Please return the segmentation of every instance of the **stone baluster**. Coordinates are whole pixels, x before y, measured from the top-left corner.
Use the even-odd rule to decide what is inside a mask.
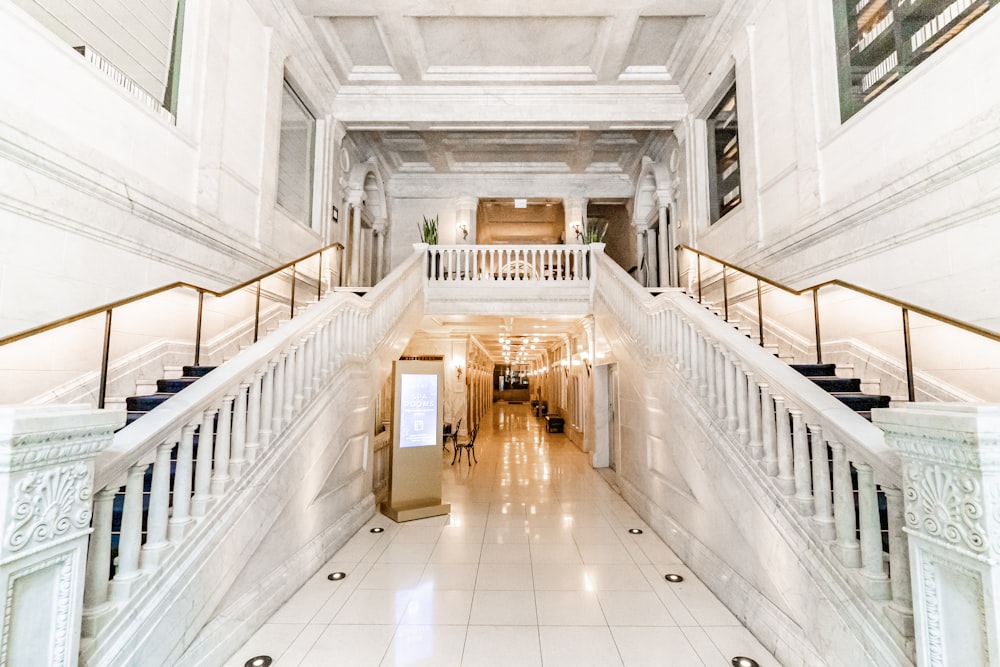
[[[677,315],[672,313],[672,327],[674,331],[674,339],[671,351],[671,363],[680,375],[685,376],[687,360],[691,350],[691,344],[687,338],[686,323],[681,320]]]
[[[810,448],[806,428],[801,410],[791,408],[790,413],[792,425],[792,441],[794,480],[794,501],[797,511],[804,516],[812,516],[814,512],[814,506],[812,488],[812,473],[810,459]]]
[[[835,551],[843,565],[854,568],[860,567],[861,561],[860,548],[857,538],[857,528],[855,516],[855,501],[851,479],[851,466],[844,447],[841,443],[831,440],[829,444],[833,455],[833,474],[834,502],[833,506],[837,541]]]
[[[816,424],[809,424],[808,428],[811,439],[812,451],[812,475],[814,491],[814,511],[812,519],[821,538],[825,540],[833,540],[836,536],[833,514],[831,478],[830,473],[830,462],[827,445],[824,439],[821,426]]]
[[[332,344],[332,332],[333,328],[331,320],[327,320],[322,324],[321,331],[320,379],[321,385],[326,383],[331,374],[332,364],[331,356]]]
[[[192,515],[196,517],[204,516],[211,498],[211,486],[214,440],[214,424],[216,412],[213,408],[203,411],[201,424],[199,428],[196,462],[194,469],[194,495],[192,501]]]
[[[750,437],[748,419],[749,406],[748,403],[748,376],[744,371],[741,364],[734,363],[735,383],[736,397],[735,395],[736,407],[736,433],[737,439],[740,444],[745,446],[749,444]]]
[[[230,474],[235,479],[241,478],[247,466],[246,451],[247,411],[248,383],[241,383],[238,388],[234,400],[234,411],[231,440]]]
[[[272,437],[278,436],[281,432],[284,421],[284,401],[286,383],[285,378],[286,355],[282,353],[275,363],[275,370],[273,384],[273,388],[274,396],[273,401],[272,433]]]
[[[717,386],[716,360],[714,347],[711,341],[707,337],[704,341],[704,351],[706,386],[706,406],[710,414],[714,415],[717,408],[717,393],[721,388]]]
[[[267,369],[262,379],[261,414],[260,423],[259,440],[261,447],[267,447],[271,442],[274,413],[274,393],[275,373],[276,365],[274,361],[270,361],[267,365]]]
[[[792,495],[795,490],[795,481],[793,469],[793,460],[790,424],[790,415],[783,396],[774,396],[776,427],[775,434],[777,458],[777,471],[776,484],[784,495]]]
[[[695,349],[695,357],[698,369],[698,388],[699,396],[705,401],[711,402],[714,398],[710,400],[709,396],[711,377],[714,371],[710,370],[708,366],[707,355],[708,343],[704,336],[699,333],[697,337]]]
[[[303,403],[312,397],[314,384],[313,377],[313,368],[315,353],[315,337],[313,333],[309,333],[303,340],[302,345],[302,373],[300,394],[302,395]]]
[[[263,371],[257,371],[249,385],[246,434],[245,455],[248,465],[253,464],[257,458],[260,446],[260,429]]]
[[[168,528],[170,492],[170,458],[174,443],[169,440],[157,446],[153,465],[147,521],[147,539],[142,549],[140,566],[145,571],[152,571],[156,569],[165,554],[169,551]]]
[[[712,353],[714,356],[714,362],[716,389],[716,416],[720,421],[725,420],[727,416],[726,391],[726,373],[725,360],[721,349],[718,345],[712,344]]]
[[[726,428],[730,433],[735,434],[738,427],[738,422],[736,402],[736,374],[737,370],[731,354],[727,351],[722,352],[725,387],[725,398]]]
[[[306,367],[305,363],[307,338],[300,341],[294,354],[294,372],[293,393],[294,397],[293,408],[293,414],[298,414],[303,406],[305,398],[305,390],[308,383],[306,379]]]
[[[218,497],[224,495],[227,487],[231,480],[230,465],[232,446],[232,432],[234,396],[228,395],[223,398],[219,414],[215,448],[215,461],[214,472],[211,482],[211,495]]]
[[[775,405],[770,393],[768,383],[759,383],[761,406],[761,419],[763,454],[760,465],[766,474],[773,477],[777,475],[778,469],[778,460],[775,428],[776,424]]]
[[[182,541],[192,520],[191,515],[191,504],[193,461],[193,443],[194,425],[186,424],[181,428],[181,439],[178,446],[173,489],[172,514],[168,524],[168,533],[170,541],[175,544]]]
[[[139,567],[142,525],[143,489],[144,475],[148,465],[141,462],[130,467],[127,474],[118,545],[118,561],[115,575],[111,583],[111,598],[118,602],[124,602],[131,598],[136,585],[143,575]]]
[[[760,390],[755,375],[747,371],[748,395],[748,427],[749,437],[747,446],[752,459],[759,460],[763,458],[764,454],[761,429],[761,409]]]
[[[313,340],[312,375],[312,394],[315,395],[319,391],[324,379],[323,351],[325,335],[324,330],[325,325],[320,324],[318,328],[314,330],[312,334]]]
[[[292,345],[288,347],[287,357],[285,363],[285,380],[284,395],[283,420],[285,424],[289,424],[294,414],[296,371],[297,346]]]
[[[103,488],[96,494],[93,511],[92,528],[89,544],[89,554],[87,558],[86,577],[83,601],[82,624],[82,634],[86,637],[92,637],[96,635],[102,623],[115,609],[115,605],[110,601],[109,590],[109,575],[111,568],[111,548],[113,504],[117,489],[113,488]],[[19,639],[12,636],[13,641]],[[0,572],[5,568],[1,565]]]
[[[882,537],[876,486],[871,465],[858,461],[855,465],[858,487],[858,502],[862,572],[866,581],[869,595],[874,599],[882,600],[889,599],[891,594],[882,548]]]
[[[910,560],[907,535],[904,531],[905,524],[903,495],[901,489],[883,483],[882,488],[886,501],[888,523],[890,580],[892,601],[887,609],[887,615],[903,636],[912,637],[914,633],[914,625],[912,595],[910,572]]]

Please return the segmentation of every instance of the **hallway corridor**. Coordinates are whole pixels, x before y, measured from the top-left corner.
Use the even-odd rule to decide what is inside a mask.
[[[270,655],[277,667],[454,666],[627,666],[726,667],[735,655],[754,657],[762,667],[779,667],[777,662],[620,498],[564,434],[548,434],[526,406],[496,403],[484,419],[476,447],[479,464],[450,466],[451,454],[442,452],[444,468],[443,500],[453,507],[450,515],[396,525],[378,513],[226,663],[226,667],[242,667],[251,656]],[[666,583],[666,572],[684,575],[682,584]],[[342,581],[329,581],[327,575],[338,570],[348,575]],[[382,535],[368,532],[374,525],[386,528]],[[628,534],[628,528],[642,528],[642,535]]]

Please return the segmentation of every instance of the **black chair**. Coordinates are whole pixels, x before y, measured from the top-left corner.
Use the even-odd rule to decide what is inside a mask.
[[[453,443],[453,447],[458,445],[458,437],[462,421],[461,417],[453,429],[449,424],[449,428],[444,431],[442,439],[442,448],[447,451],[447,447],[446,443],[448,439],[451,439]]]
[[[456,438],[454,449],[453,459],[451,465],[455,464],[456,460],[461,461],[461,452],[466,449],[467,453],[467,459],[469,467],[474,459],[477,464],[478,462],[475,455],[474,446],[479,427],[478,423],[471,432],[469,441],[465,443],[458,443]]]

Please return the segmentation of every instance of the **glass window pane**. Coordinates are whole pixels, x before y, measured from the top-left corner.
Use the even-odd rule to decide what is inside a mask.
[[[842,120],[846,120],[990,9],[998,4],[998,0],[834,0],[834,9],[841,103]]]
[[[715,222],[732,210],[742,201],[739,156],[737,105],[736,100],[736,87],[735,82],[707,120],[709,162],[711,166],[710,187],[711,223]]]
[[[315,119],[298,97],[286,82],[283,92],[281,130],[278,165],[277,203],[293,217],[303,223],[311,226],[313,171],[315,135]]]

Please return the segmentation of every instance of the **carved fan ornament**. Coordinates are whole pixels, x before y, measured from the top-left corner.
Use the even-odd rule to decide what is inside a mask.
[[[8,531],[7,542],[12,551],[17,551],[33,541],[39,543],[60,537],[73,529],[84,529],[89,526],[92,513],[90,479],[87,465],[79,463],[57,469],[31,473],[19,482],[16,488],[10,527]]]
[[[981,520],[984,515],[979,481],[968,475],[934,465],[925,467],[915,466],[909,471],[906,489],[906,519],[907,525],[952,545],[964,547],[978,554],[986,550],[985,530]]]

